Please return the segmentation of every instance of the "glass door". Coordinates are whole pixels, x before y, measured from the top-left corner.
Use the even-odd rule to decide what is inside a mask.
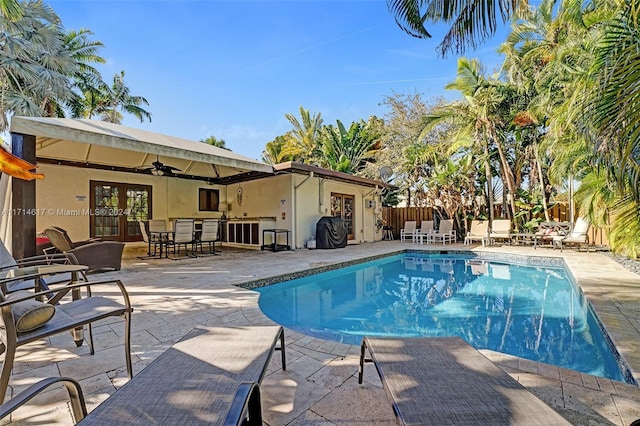
[[[151,186],[121,183],[90,181],[92,195],[90,202],[91,213],[90,220],[90,237],[119,241],[142,241],[138,220],[146,221],[151,218]]]
[[[331,193],[331,215],[341,217],[347,230],[347,237],[350,241],[354,239],[354,233],[353,228],[354,224],[353,221],[355,210],[355,197],[351,195],[335,193]]]

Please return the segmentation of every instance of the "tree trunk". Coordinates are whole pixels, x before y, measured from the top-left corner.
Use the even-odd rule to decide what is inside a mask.
[[[506,182],[510,197],[509,198],[509,202],[511,209],[511,218],[515,217],[516,212],[515,199],[516,192],[514,186],[514,180],[512,171],[509,165],[500,143],[497,137],[497,135],[494,129],[490,130],[491,135],[490,135],[495,142],[497,147],[501,162],[503,170],[504,178]]]

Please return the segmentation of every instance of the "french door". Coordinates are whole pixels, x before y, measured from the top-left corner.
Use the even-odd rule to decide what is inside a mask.
[[[91,237],[117,241],[138,241],[142,240],[139,224],[139,220],[147,221],[151,216],[151,201],[152,187],[147,185],[94,181],[90,181],[90,191],[91,195],[90,204],[90,233]]]
[[[353,220],[355,212],[355,197],[351,195],[335,193],[331,193],[331,215],[340,217],[342,218],[347,230],[347,237],[349,241],[354,239],[353,225]]]

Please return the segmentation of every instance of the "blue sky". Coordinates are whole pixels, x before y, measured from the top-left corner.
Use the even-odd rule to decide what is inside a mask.
[[[133,117],[127,117],[122,124],[157,132],[197,140],[211,136],[224,139],[228,147],[239,154],[258,160],[267,142],[292,129],[284,114],[292,113],[299,118],[299,106],[322,115],[325,124],[334,124],[337,118],[346,124],[375,115],[383,118],[388,111],[381,103],[385,97],[394,93],[421,93],[425,99],[439,95],[455,98],[456,93],[445,93],[443,86],[455,78],[456,56],[440,59],[435,51],[445,27],[433,27],[434,39],[418,40],[404,33],[396,24],[383,0],[240,0],[228,1],[208,0],[194,1],[172,0],[49,0],[66,29],[88,28],[105,46],[100,53],[108,62],[98,68],[109,83],[115,73],[125,69],[125,79],[133,95],[145,96],[150,104],[146,109],[152,114],[152,121],[143,123]],[[467,56],[480,58],[489,71],[501,62],[495,51],[504,31]]]

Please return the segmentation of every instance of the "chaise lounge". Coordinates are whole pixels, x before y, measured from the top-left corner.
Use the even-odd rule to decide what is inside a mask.
[[[358,381],[362,384],[365,361],[374,363],[399,424],[462,425],[570,425],[566,420],[509,375],[460,338],[456,337],[432,338],[377,338],[365,337],[361,344],[360,367]]]

